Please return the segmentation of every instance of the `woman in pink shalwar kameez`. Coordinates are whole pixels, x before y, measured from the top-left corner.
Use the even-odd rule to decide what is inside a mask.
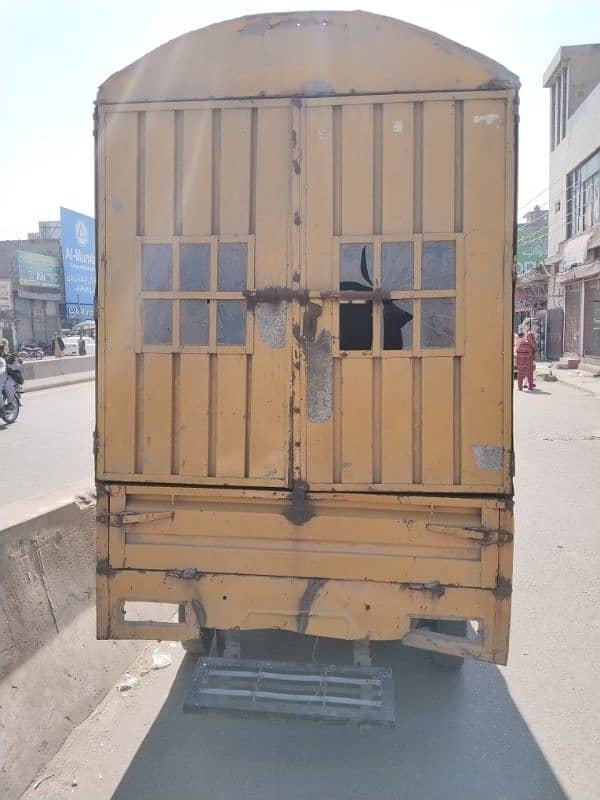
[[[519,390],[523,390],[523,382],[526,377],[529,390],[536,387],[533,379],[534,361],[534,357],[536,348],[535,339],[531,331],[526,335],[519,331],[515,352],[515,361],[517,372],[517,381]]]

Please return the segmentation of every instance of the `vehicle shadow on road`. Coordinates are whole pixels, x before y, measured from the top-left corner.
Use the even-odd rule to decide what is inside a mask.
[[[124,800],[168,797],[178,800],[233,800],[239,799],[282,800],[297,798],[403,800],[567,800],[565,794],[511,698],[500,670],[493,665],[468,661],[459,673],[435,666],[427,654],[392,643],[374,645],[374,664],[393,666],[397,724],[392,728],[340,725],[306,720],[238,717],[222,714],[182,714],[182,703],[191,681],[196,658],[188,655],[181,664],[166,701],[113,796],[113,800]],[[314,638],[306,637],[291,639],[284,634],[249,634],[248,657],[259,657],[253,643],[262,642],[262,658],[312,659]],[[319,639],[318,660],[324,663],[350,663],[351,652],[349,644]]]

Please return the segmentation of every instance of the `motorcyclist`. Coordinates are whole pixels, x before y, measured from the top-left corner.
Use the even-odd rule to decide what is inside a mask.
[[[2,386],[0,387],[5,396],[8,407],[12,409],[17,400],[16,395],[17,387],[23,384],[24,380],[22,368],[22,363],[15,354],[10,352],[9,342],[3,338],[0,342],[0,357],[4,360],[6,367],[6,372]]]

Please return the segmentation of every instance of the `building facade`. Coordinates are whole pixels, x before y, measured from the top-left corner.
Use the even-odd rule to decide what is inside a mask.
[[[538,353],[543,360],[547,357],[547,343],[556,339],[556,331],[548,330],[548,316],[547,312],[548,294],[548,279],[547,268],[544,263],[548,253],[548,210],[537,205],[524,215],[524,221],[519,224],[517,230],[517,240],[515,302],[515,331],[519,328],[526,319],[534,319],[539,348]],[[557,332],[562,346],[562,322]],[[555,322],[554,316],[550,321]],[[554,357],[551,353],[548,357]]]
[[[560,48],[545,73],[544,84],[550,91],[550,157],[548,255],[546,263],[550,275],[548,285],[548,309],[564,309],[563,347],[564,353],[576,355],[584,365],[600,366],[600,43]]]
[[[60,313],[64,298],[62,268],[61,245],[59,238],[37,238],[23,240],[0,241],[0,282],[2,290],[2,315],[0,323],[3,337],[8,339],[12,347],[33,342],[50,343],[55,332],[61,329]],[[40,227],[40,233],[48,234],[45,228]]]

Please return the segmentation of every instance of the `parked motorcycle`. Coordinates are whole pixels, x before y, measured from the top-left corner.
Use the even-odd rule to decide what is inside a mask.
[[[22,345],[17,354],[18,358],[22,360],[29,359],[41,360],[44,356],[44,351],[40,346],[34,345]]]
[[[4,383],[6,376],[6,363],[4,359],[0,357],[0,387],[2,387],[0,394],[0,419],[7,424],[12,424],[17,420],[22,402],[22,386],[16,386],[15,397],[17,402],[9,403],[4,391]]]

